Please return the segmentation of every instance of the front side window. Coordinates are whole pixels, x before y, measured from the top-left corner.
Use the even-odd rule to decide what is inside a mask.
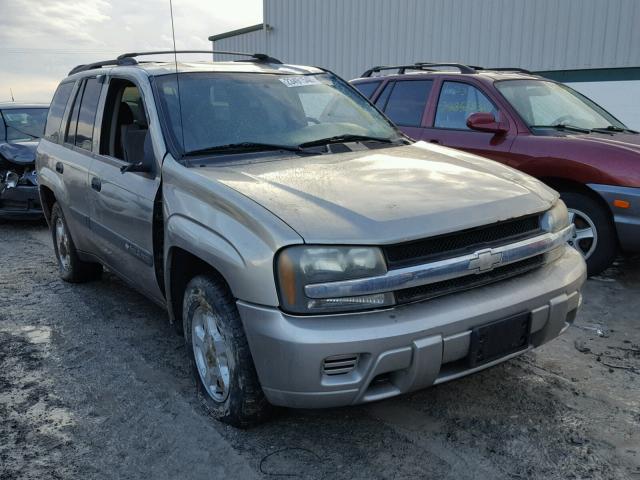
[[[145,105],[139,87],[126,79],[112,78],[109,83],[106,97],[105,106],[101,129],[100,154],[116,158],[129,163],[137,163],[143,161],[146,151],[150,150],[149,137],[149,129]]]
[[[157,77],[157,92],[173,141],[185,154],[223,146],[243,143],[281,145],[292,147],[333,137],[344,136],[362,136],[389,139],[401,138],[397,130],[374,108],[347,84],[330,74],[304,75],[291,75],[240,73],[218,73],[201,72],[180,74],[178,87],[175,74]]]
[[[442,86],[440,96],[438,102],[434,126],[437,128],[469,130],[466,124],[467,118],[474,113],[492,113],[498,119],[498,111],[490,100],[480,91],[475,87],[469,84],[459,82],[445,81]]]
[[[48,110],[45,108],[21,108],[17,109],[3,109],[1,112],[0,126],[2,130],[0,133],[0,139],[7,142],[18,141],[25,141],[37,139],[43,136]]]
[[[49,111],[48,116],[46,121],[45,136],[55,143],[59,141],[60,130],[62,119],[74,85],[74,81],[60,84],[54,95]]]
[[[514,108],[528,125],[533,128],[553,127],[561,125],[566,125],[590,130],[611,127],[625,128],[624,125],[595,103],[566,86],[549,81],[539,80],[506,80],[494,83],[498,90]]]
[[[415,127],[420,126],[432,85],[432,80],[420,80],[418,81],[396,81],[394,86],[384,107],[385,114],[396,124],[400,126]]]

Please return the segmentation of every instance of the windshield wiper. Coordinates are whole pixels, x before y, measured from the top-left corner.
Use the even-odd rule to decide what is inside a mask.
[[[193,156],[220,153],[233,153],[255,151],[273,150],[274,151],[281,150],[306,153],[298,146],[272,144],[253,142],[241,142],[229,144],[220,145],[194,150],[185,153],[184,156]]]
[[[531,125],[530,128],[551,128],[562,131],[568,131],[582,133],[591,133],[590,129],[574,126],[566,124],[555,124],[553,125]]]
[[[393,143],[393,140],[389,138],[384,138],[371,136],[361,135],[355,135],[350,134],[346,135],[339,135],[311,141],[302,143],[298,146],[301,148],[339,143],[351,142],[366,141],[373,141],[385,143]]]
[[[624,132],[629,133],[634,133],[636,134],[640,132],[634,130],[622,127],[611,125],[609,125],[605,127],[593,128],[592,131],[599,132],[604,132],[609,133],[613,132],[622,133]]]

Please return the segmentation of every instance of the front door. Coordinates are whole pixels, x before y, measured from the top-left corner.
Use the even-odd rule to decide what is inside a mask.
[[[144,154],[153,155],[145,105],[141,90],[133,81],[111,77],[105,102],[101,124],[99,154],[95,157],[89,177],[92,196],[91,205],[90,226],[98,243],[101,258],[107,265],[129,281],[133,286],[158,299],[162,298],[155,274],[153,248],[153,225],[154,203],[160,184],[159,168],[155,167],[153,172],[122,172],[122,167],[142,161]]]
[[[430,142],[459,149],[505,163],[507,163],[511,146],[516,136],[516,124],[509,120],[505,112],[500,110],[478,87],[466,82],[445,80],[441,84],[432,124],[428,127],[423,129],[421,139]],[[471,130],[466,124],[467,119],[472,113],[485,112],[492,113],[500,121],[509,123],[509,132],[497,134]]]

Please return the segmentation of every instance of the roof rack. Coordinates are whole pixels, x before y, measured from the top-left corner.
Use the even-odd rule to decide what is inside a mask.
[[[461,74],[473,74],[479,71],[515,72],[521,73],[534,74],[528,70],[515,67],[500,67],[490,68],[478,66],[467,65],[455,62],[417,62],[413,64],[409,64],[390,66],[377,66],[365,71],[361,76],[361,78],[371,77],[374,72],[378,72],[386,70],[397,70],[397,74],[405,74],[406,70],[435,71],[442,71],[438,67],[450,67],[457,68]]]
[[[179,54],[194,53],[217,54],[234,55],[250,57],[251,61],[263,63],[281,64],[281,61],[262,53],[249,53],[229,51],[207,50],[167,50],[165,51],[133,52],[125,53],[112,60],[101,61],[88,64],[79,65],[72,69],[68,75],[71,75],[80,72],[103,67],[104,66],[133,65],[138,64],[136,57],[151,55],[166,54]]]
[[[417,62],[415,64],[426,68],[427,69],[433,69],[430,67],[451,67],[459,69],[460,73],[469,74],[476,73],[476,68],[471,66],[455,62],[447,62],[443,63],[437,62]]]
[[[475,69],[472,67],[458,63],[452,62],[441,63],[431,62],[415,62],[417,63],[391,66],[379,66],[373,67],[362,74],[361,77],[370,77],[374,72],[378,72],[386,70],[398,70],[397,74],[404,74],[408,70],[433,71],[439,71],[437,67],[452,67],[457,68],[461,73],[468,74],[475,73]]]
[[[487,71],[510,72],[516,72],[520,73],[533,74],[532,72],[526,69],[515,67],[482,67],[474,66],[473,68],[477,70]]]

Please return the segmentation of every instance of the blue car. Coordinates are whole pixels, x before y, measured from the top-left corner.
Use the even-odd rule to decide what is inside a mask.
[[[38,191],[37,174],[35,168],[35,151],[40,139],[43,134],[48,112],[48,104],[24,104],[12,102],[13,103],[0,103],[0,219],[37,219],[42,218],[42,211]]]

